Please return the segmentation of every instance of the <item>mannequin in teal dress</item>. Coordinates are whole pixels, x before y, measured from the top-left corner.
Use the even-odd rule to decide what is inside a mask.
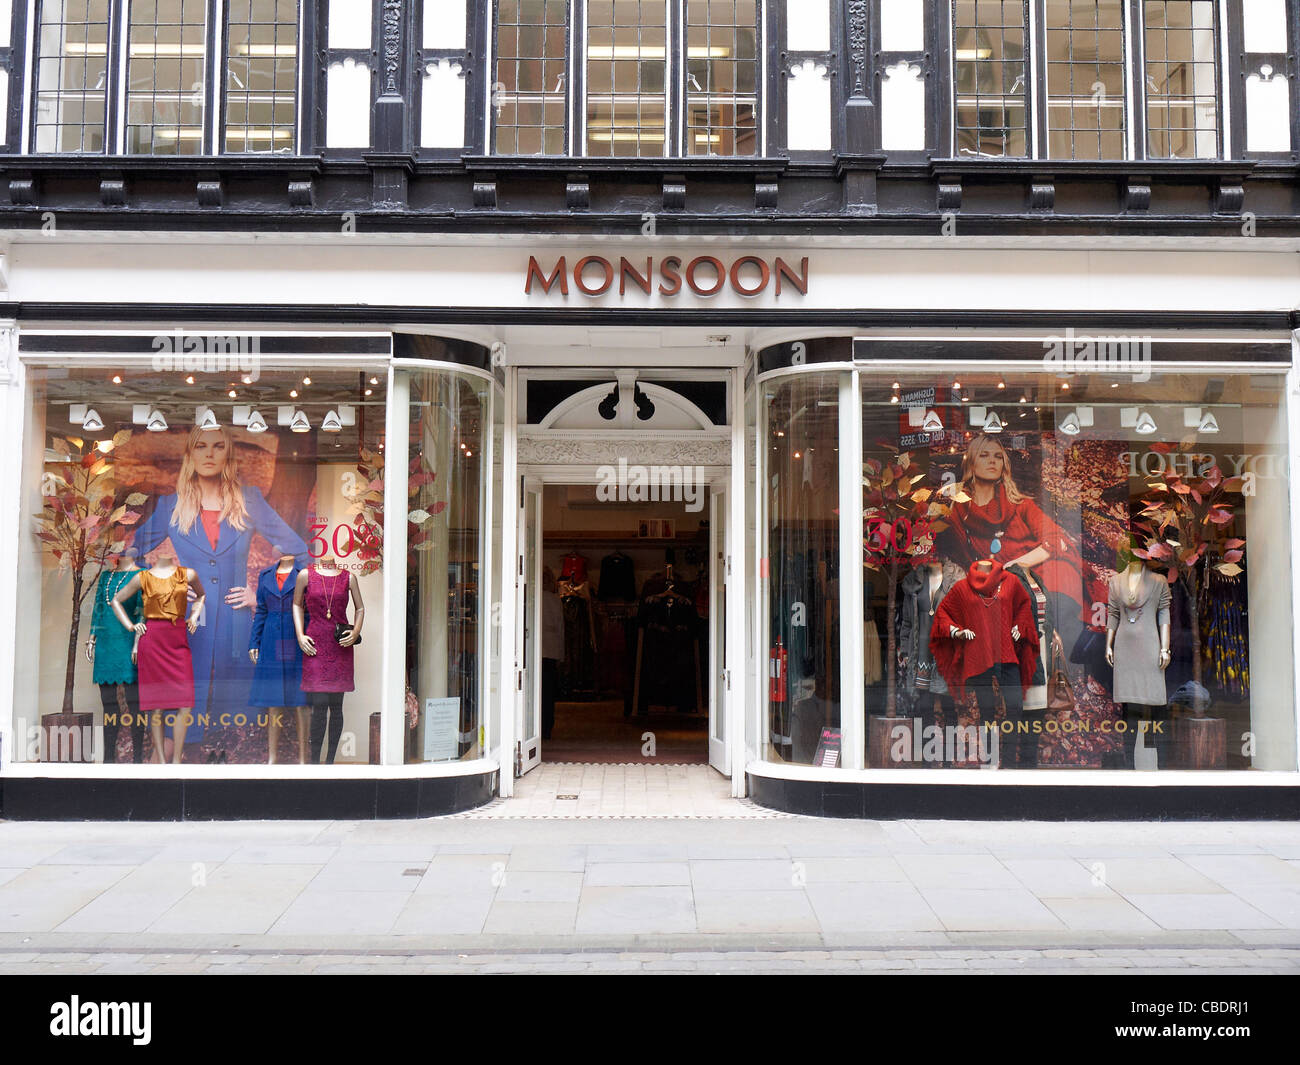
[[[86,645],[87,659],[93,663],[92,680],[99,688],[103,712],[103,763],[115,763],[119,727],[123,722],[123,712],[119,699],[119,689],[124,690],[125,716],[130,726],[132,741],[132,761],[138,764],[143,763],[144,745],[144,720],[139,709],[137,670],[132,658],[134,633],[124,629],[113,613],[111,605],[114,596],[139,570],[135,563],[136,551],[129,549],[118,557],[115,567],[101,572],[95,590],[89,640]],[[138,593],[123,604],[133,622],[141,621],[142,603]]]

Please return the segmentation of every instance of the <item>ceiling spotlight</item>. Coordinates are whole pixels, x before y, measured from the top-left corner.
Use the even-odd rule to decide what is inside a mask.
[[[295,388],[294,390],[290,390],[289,394],[291,398],[298,398],[299,394]]]
[[[237,398],[237,392],[234,388],[228,391],[228,396],[231,398]]]
[[[891,404],[897,404],[901,401],[898,395],[892,395],[890,401]]]
[[[371,396],[373,393],[373,389],[368,388],[364,390],[364,396]]]
[[[468,450],[465,453],[465,457],[469,458],[473,456],[473,452]]]
[[[112,383],[116,385],[120,385],[122,383],[122,379],[120,375],[115,375],[112,379]]]
[[[92,408],[87,411],[82,423],[82,429],[91,432],[96,432],[104,429],[104,425],[97,411]]]
[[[1144,435],[1150,435],[1155,433],[1159,430],[1157,424],[1151,415],[1144,410],[1140,412],[1135,427],[1135,432]]]
[[[997,387],[1000,391],[1006,388],[1005,380],[999,380]]]
[[[1070,389],[1070,385],[1069,381],[1063,381],[1061,385],[1061,391],[1067,391]]]
[[[1023,404],[1028,402],[1027,396],[1023,395],[1020,398],[1019,402]]]
[[[253,379],[251,375],[244,375],[241,379],[243,384],[247,385],[251,384]]]
[[[377,377],[371,376],[368,382],[372,385],[376,385],[379,383]]]
[[[1066,435],[1073,436],[1078,435],[1081,429],[1081,425],[1076,411],[1070,411],[1063,419],[1059,426],[1059,431]]]
[[[952,387],[954,391],[958,391],[961,389],[961,385],[959,381],[954,381]]]
[[[311,427],[308,419],[304,412],[300,410],[296,410],[293,415],[289,425],[291,431],[297,433],[305,433],[310,431]]]
[[[192,385],[196,382],[192,375],[188,375],[185,379],[186,383]]]
[[[160,410],[155,408],[149,414],[146,423],[146,427],[147,431],[160,432],[168,430],[168,424],[163,414]]]
[[[303,386],[310,386],[312,382],[310,376],[305,376],[302,381]]]
[[[197,427],[201,430],[206,431],[210,431],[219,429],[219,424],[211,407],[204,409],[197,422]]]
[[[254,410],[250,414],[247,422],[245,426],[246,430],[251,433],[258,433],[265,432],[268,427],[263,417],[259,411]]]
[[[900,382],[896,381],[891,385],[894,390],[897,390],[901,387]]]
[[[327,412],[322,420],[320,427],[322,431],[334,433],[341,432],[343,427],[338,412],[332,409]]]

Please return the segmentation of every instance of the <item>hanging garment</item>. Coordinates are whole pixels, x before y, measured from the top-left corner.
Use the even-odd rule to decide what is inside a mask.
[[[560,580],[567,580],[576,584],[581,583],[587,579],[588,559],[575,551],[564,556],[561,562]]]
[[[1107,627],[1113,633],[1114,681],[1111,698],[1116,703],[1163,707],[1167,701],[1165,673],[1160,667],[1160,627],[1170,624],[1171,593],[1167,580],[1144,568],[1133,595],[1127,572],[1116,573],[1108,583]]]
[[[1226,576],[1207,566],[1207,577],[1201,599],[1202,644],[1209,667],[1208,676],[1224,693],[1235,698],[1246,699],[1250,688],[1249,665],[1248,612],[1246,598],[1246,584],[1242,576]]]
[[[1022,688],[1031,686],[1038,657],[1038,634],[1028,594],[1017,578],[1004,570],[1000,563],[993,561],[988,572],[972,567],[965,579],[956,585],[940,605],[935,617],[930,642],[937,665],[948,686],[957,697],[964,696],[967,680],[1007,663],[1016,663],[1020,666]],[[953,629],[974,631],[975,639],[954,638],[949,632]],[[1020,640],[1013,640],[1011,629],[1018,627]]]
[[[696,710],[696,688],[695,657],[699,628],[699,620],[692,601],[680,596],[669,594],[651,598],[643,603],[638,619],[642,634],[639,712],[646,712],[650,705],[674,706],[680,711]]]
[[[303,604],[308,618],[304,633],[314,641],[316,655],[303,655],[301,688],[305,692],[332,693],[354,691],[353,647],[342,647],[335,636],[336,625],[348,622],[347,612],[350,601],[350,574],[344,570],[326,577],[314,566],[309,569]]]
[[[635,577],[633,559],[620,550],[606,556],[601,563],[598,593],[598,598],[602,601],[620,600],[633,602],[636,598]]]
[[[100,574],[94,593],[95,600],[91,622],[90,634],[95,640],[92,682],[102,685],[135,684],[137,677],[137,666],[132,660],[135,634],[122,626],[112,608],[112,599],[141,569],[106,571]],[[142,618],[142,598],[137,592],[122,604],[129,619],[137,624]]]
[[[564,694],[592,691],[594,686],[594,655],[591,610],[588,598],[574,591],[561,597],[564,622],[564,655],[560,666],[561,689]]]
[[[287,575],[279,574],[278,562],[260,572],[257,583],[257,606],[250,635],[249,650],[258,650],[248,705],[259,707],[287,707],[308,705],[308,700],[301,686],[303,654],[298,644],[292,616],[292,605],[296,581],[300,569],[296,561]]]

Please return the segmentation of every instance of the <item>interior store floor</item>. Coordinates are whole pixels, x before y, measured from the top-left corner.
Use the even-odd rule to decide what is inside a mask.
[[[542,741],[542,760],[601,764],[646,763],[706,764],[708,760],[707,714],[650,711],[649,715],[624,717],[622,699],[582,702],[557,701],[554,727],[550,741]],[[653,754],[642,753],[649,740],[644,733],[653,733]]]

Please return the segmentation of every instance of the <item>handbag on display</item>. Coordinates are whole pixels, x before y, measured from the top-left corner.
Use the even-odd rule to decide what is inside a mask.
[[[1052,643],[1052,670],[1048,682],[1047,712],[1057,714],[1076,709],[1076,701],[1071,682],[1066,668],[1064,650],[1059,635],[1054,633]]]
[[[335,625],[334,635],[337,642],[340,642],[352,632],[352,626],[348,624],[340,622]],[[351,646],[357,646],[363,641],[359,636]]]

